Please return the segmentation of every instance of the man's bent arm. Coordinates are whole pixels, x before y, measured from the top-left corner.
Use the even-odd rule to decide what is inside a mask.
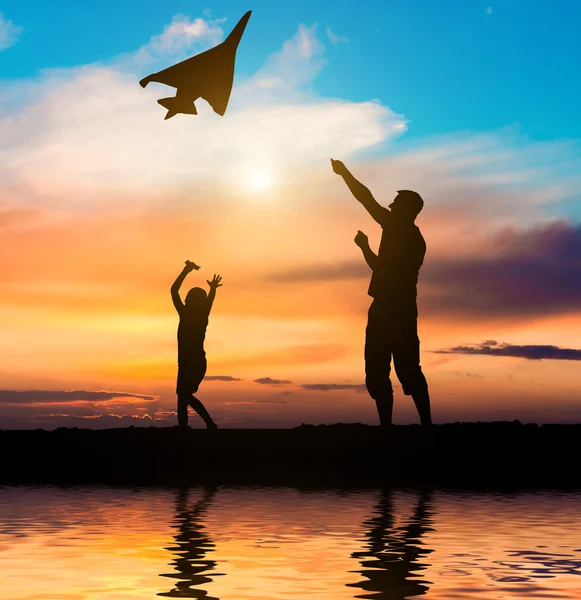
[[[375,270],[378,258],[376,254],[372,251],[369,245],[363,245],[365,246],[360,246],[366,262],[371,269]]]

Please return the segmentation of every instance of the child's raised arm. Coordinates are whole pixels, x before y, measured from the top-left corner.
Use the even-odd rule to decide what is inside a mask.
[[[188,260],[185,261],[185,266],[180,274],[176,279],[172,285],[170,290],[173,302],[176,309],[179,314],[184,306],[179,294],[179,290],[186,276],[193,270],[199,270],[200,267],[194,263]]]
[[[209,295],[208,293],[209,307],[208,312],[210,312],[215,298],[216,293],[216,289],[222,285],[221,283],[222,277],[214,274],[212,281],[207,280],[210,290]]]

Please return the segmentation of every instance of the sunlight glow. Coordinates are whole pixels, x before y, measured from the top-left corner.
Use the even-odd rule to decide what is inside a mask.
[[[255,169],[250,172],[247,180],[247,184],[250,191],[255,192],[263,192],[267,191],[272,188],[273,184],[273,178],[272,173],[262,169]]]

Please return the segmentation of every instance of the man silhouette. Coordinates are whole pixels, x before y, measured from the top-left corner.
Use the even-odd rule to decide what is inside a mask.
[[[423,207],[423,201],[418,193],[401,189],[388,210],[376,201],[369,189],[353,176],[341,161],[331,159],[333,171],[342,177],[354,196],[366,209],[383,230],[379,250],[377,256],[370,248],[367,236],[359,230],[354,241],[361,249],[367,264],[373,270],[368,294],[374,298],[369,310],[366,332],[365,355],[366,388],[376,403],[381,425],[385,427],[391,425],[393,408],[393,390],[389,376],[392,355],[396,373],[406,395],[412,395],[422,425],[431,425],[430,401],[427,383],[420,366],[419,340],[417,330],[417,278],[425,256],[426,245],[418,227],[413,222]]]
[[[414,511],[406,526],[397,522],[395,511],[394,494],[392,490],[382,489],[372,518],[364,522],[366,542],[363,550],[352,553],[351,557],[359,560],[363,570],[351,571],[362,574],[365,579],[356,583],[350,583],[345,585],[362,589],[366,593],[355,597],[360,598],[372,598],[378,600],[404,600],[418,597],[429,591],[428,583],[420,572],[431,566],[424,558],[434,551],[426,547],[422,537],[433,529],[432,493],[425,490],[418,493]]]

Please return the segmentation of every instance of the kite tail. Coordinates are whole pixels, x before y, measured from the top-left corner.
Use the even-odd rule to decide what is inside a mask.
[[[243,16],[234,28],[227,38],[224,43],[229,45],[233,45],[237,47],[243,34],[252,11],[249,11],[243,15]]]
[[[189,102],[185,103],[182,99],[175,97],[170,97],[158,100],[159,104],[168,110],[164,120],[171,118],[179,113],[188,114],[198,114],[194,102]]]

